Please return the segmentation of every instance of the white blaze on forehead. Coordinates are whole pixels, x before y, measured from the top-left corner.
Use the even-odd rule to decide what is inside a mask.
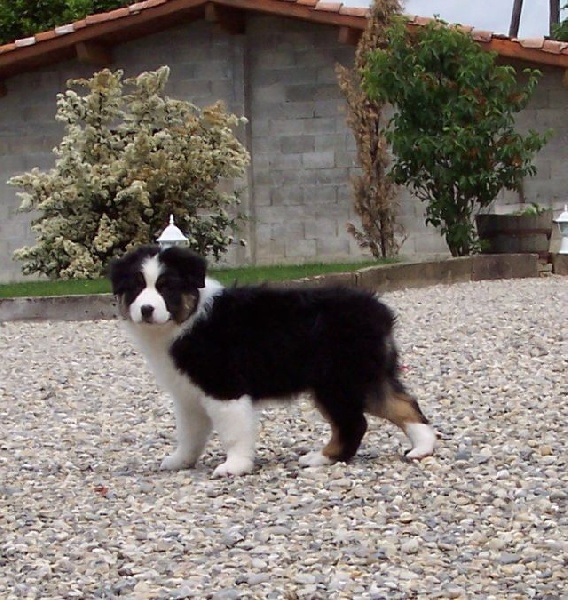
[[[142,273],[144,278],[146,282],[146,286],[155,288],[157,280],[163,269],[163,266],[158,259],[158,255],[147,258],[143,262],[141,268]]]
[[[142,313],[142,306],[153,306],[152,321],[157,324],[162,324],[168,322],[171,316],[166,306],[165,300],[156,289],[156,285],[158,278],[164,269],[156,255],[145,260],[142,264],[141,269],[146,285],[130,306],[130,316],[133,322],[138,323],[143,322]]]

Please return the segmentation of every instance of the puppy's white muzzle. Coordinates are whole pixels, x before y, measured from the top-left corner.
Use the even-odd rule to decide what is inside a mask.
[[[130,318],[135,323],[164,324],[170,320],[171,316],[167,308],[163,297],[159,294],[155,288],[145,288],[138,296],[130,306]]]

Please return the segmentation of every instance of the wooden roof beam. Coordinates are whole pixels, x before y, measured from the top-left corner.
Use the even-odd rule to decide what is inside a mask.
[[[75,48],[78,60],[83,63],[100,67],[104,67],[113,63],[113,57],[111,49],[104,45],[93,41],[83,41],[76,44]]]
[[[223,31],[232,35],[244,34],[246,27],[246,19],[243,11],[229,6],[217,4],[209,1],[205,6],[205,20],[211,23],[217,24]]]

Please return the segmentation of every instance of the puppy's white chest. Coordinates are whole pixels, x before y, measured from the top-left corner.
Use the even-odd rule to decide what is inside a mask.
[[[148,332],[141,332],[138,327],[129,327],[131,334],[135,340],[137,346],[146,359],[160,386],[176,398],[190,398],[198,395],[198,391],[189,378],[176,367],[169,351],[174,336],[166,332],[161,335],[156,332],[155,328]]]

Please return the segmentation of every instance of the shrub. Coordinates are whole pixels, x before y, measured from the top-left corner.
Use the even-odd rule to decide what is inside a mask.
[[[372,52],[365,76],[366,88],[371,98],[391,103],[396,111],[386,130],[386,137],[392,145],[394,160],[390,174],[396,183],[409,185],[419,199],[426,203],[426,222],[439,228],[453,256],[467,255],[479,248],[472,216],[475,210],[489,205],[501,189],[518,189],[524,177],[537,172],[531,161],[549,137],[531,130],[524,136],[515,131],[514,114],[525,108],[537,83],[539,72],[525,69],[526,85],[520,85],[513,66],[501,66],[496,63],[496,54],[484,51],[470,36],[437,20],[413,33],[409,33],[402,18],[388,30],[386,47]]]
[[[375,0],[371,6],[366,28],[357,46],[354,68],[350,69],[339,65],[337,69],[339,86],[346,99],[347,109],[347,123],[353,132],[357,148],[358,160],[362,173],[352,178],[355,211],[361,219],[361,230],[351,223],[346,227],[362,248],[367,248],[375,258],[396,256],[399,251],[403,234],[402,227],[394,222],[398,207],[396,187],[387,173],[390,160],[387,141],[379,128],[385,103],[377,100],[371,100],[362,85],[363,74],[367,66],[369,53],[377,48],[384,42],[385,30],[393,16],[401,12],[399,0]]]
[[[132,79],[122,80],[122,71],[112,72],[106,69],[95,74],[91,79],[70,81],[67,92],[58,95],[57,120],[65,124],[66,134],[54,152],[57,157],[54,168],[46,172],[36,169],[10,179],[9,183],[21,188],[21,211],[37,211],[38,215],[31,223],[38,241],[36,245],[16,250],[15,258],[22,261],[24,274],[41,273],[51,278],[93,278],[101,276],[110,259],[139,244],[152,242],[173,214],[179,227],[189,233],[191,247],[203,254],[210,254],[217,258],[226,250],[239,218],[237,193],[219,190],[219,183],[225,178],[242,177],[249,159],[248,154],[231,129],[244,120],[225,112],[220,103],[201,110],[188,102],[173,99],[163,95],[170,69],[162,67],[154,72],[145,72]],[[80,95],[72,87],[87,89],[87,94]]]

